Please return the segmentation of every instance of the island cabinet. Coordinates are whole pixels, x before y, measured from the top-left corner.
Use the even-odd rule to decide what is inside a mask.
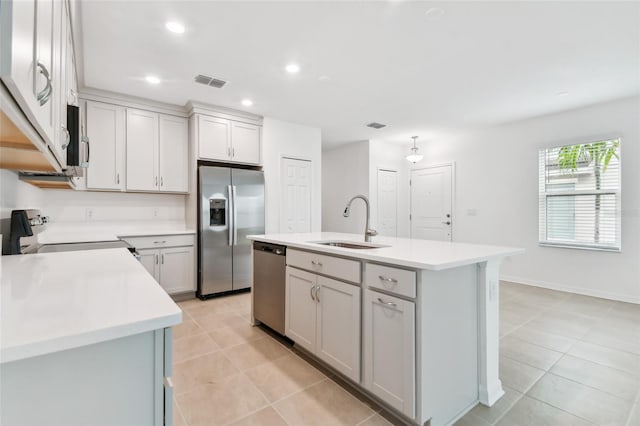
[[[410,418],[415,418],[415,396],[416,392],[415,379],[416,366],[415,349],[415,301],[402,298],[406,293],[415,295],[416,279],[416,272],[366,263],[365,268],[365,286],[363,306],[363,347],[364,385],[367,390]]]
[[[360,383],[360,316],[361,290],[359,285],[323,276],[287,265],[286,280],[285,325],[286,335],[302,348],[314,355],[353,381]],[[300,267],[300,261],[308,256],[320,258],[326,257],[303,252],[290,254],[293,250],[288,251],[288,262]],[[339,262],[346,262],[346,269],[359,268],[359,262],[342,259],[335,259]],[[315,264],[309,263],[310,267],[323,268],[325,264],[320,260],[314,260]]]

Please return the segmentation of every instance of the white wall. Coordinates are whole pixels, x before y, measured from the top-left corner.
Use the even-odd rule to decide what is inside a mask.
[[[51,223],[87,221],[178,221],[185,222],[185,196],[172,194],[121,193],[113,192],[97,192],[66,190],[48,190],[42,190],[43,204],[41,210],[50,217]]]
[[[353,201],[350,218],[344,218],[342,214],[350,198],[358,194],[370,196],[369,179],[369,141],[362,141],[343,145],[334,149],[323,152],[323,164],[322,173],[323,185],[322,208],[322,231],[330,232],[364,233],[366,220],[364,203],[360,200]]]
[[[265,178],[265,233],[280,233],[281,185],[281,158],[285,157],[309,160],[312,162],[312,169],[311,220],[311,231],[316,232],[321,230],[322,174],[321,132],[319,128],[315,128],[282,121],[271,118],[265,117],[263,123],[263,166]]]
[[[27,183],[20,181],[16,172],[4,169],[0,169],[0,219],[11,218],[11,211],[15,209],[37,209],[41,208],[43,203],[42,194],[42,190]]]
[[[9,218],[12,209],[35,208],[40,209],[45,215],[49,216],[52,223],[61,222],[94,221],[136,221],[140,220],[177,221],[184,221],[185,216],[184,195],[131,193],[103,192],[96,192],[68,190],[41,189],[19,180],[16,172],[6,170],[0,170],[0,219]]]
[[[420,166],[452,161],[456,162],[456,208],[454,214],[454,241],[459,241],[523,247],[527,253],[509,259],[502,264],[501,275],[503,279],[597,296],[640,302],[640,98],[636,97],[514,123],[464,135],[457,138],[423,143],[420,148],[426,156]],[[614,253],[538,246],[538,150],[545,147],[578,142],[587,142],[611,136],[622,136],[622,253]]]
[[[397,237],[408,238],[410,234],[409,209],[409,178],[408,174],[409,168],[409,164],[405,158],[408,153],[407,146],[378,140],[369,140],[369,195],[372,207],[371,216],[372,225],[373,229],[377,229],[378,225],[377,173],[379,168],[397,171],[398,194],[397,203]]]

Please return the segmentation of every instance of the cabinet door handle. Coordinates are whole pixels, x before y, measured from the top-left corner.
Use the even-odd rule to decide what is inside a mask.
[[[228,157],[232,158],[230,157],[232,157],[231,154],[231,149],[229,146],[227,149],[227,153]]]
[[[163,177],[160,177],[160,186],[163,186]]]
[[[393,278],[388,277],[380,275],[379,274],[379,279],[382,281],[384,281],[396,284],[398,283],[398,280]]]
[[[35,96],[39,102],[40,106],[44,106],[48,101],[52,92],[52,82],[51,77],[49,72],[41,62],[37,62],[37,66],[39,69],[41,74],[46,78],[47,82],[46,87]]]
[[[159,262],[159,257],[156,253],[155,258],[155,260],[156,266]]]
[[[65,141],[62,145],[62,149],[66,149],[68,146],[70,142],[71,138],[70,133],[66,127],[65,126],[61,126],[61,127],[65,134]]]
[[[315,286],[311,286],[313,287],[310,287],[310,295],[311,299],[315,301],[316,300],[314,296],[314,294]]]
[[[118,174],[117,172],[116,177],[116,183],[119,184],[120,184],[119,172]]]
[[[316,300],[319,304],[320,300],[319,294],[320,288],[319,286],[316,286],[315,294],[316,298]]]
[[[157,187],[158,185],[158,178],[159,177],[155,176],[154,181],[154,186]]]
[[[396,307],[397,305],[396,303],[392,302],[386,302],[380,298],[376,299],[382,304],[389,306]]]
[[[164,264],[164,253],[162,253],[161,258],[161,263]]]
[[[317,262],[312,260],[311,263],[311,264],[315,266],[321,267],[324,265],[320,262]]]
[[[235,156],[235,148],[232,148],[232,155],[231,155],[233,159]]]

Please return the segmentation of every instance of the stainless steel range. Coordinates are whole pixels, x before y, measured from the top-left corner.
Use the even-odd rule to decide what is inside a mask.
[[[134,256],[139,257],[134,247],[121,240],[97,241],[72,243],[40,244],[37,240],[37,235],[46,229],[49,219],[47,216],[43,216],[39,210],[33,209],[28,210],[13,210],[11,216],[11,225],[9,243],[9,248],[2,252],[6,254],[29,254],[73,251],[117,248],[127,248]]]

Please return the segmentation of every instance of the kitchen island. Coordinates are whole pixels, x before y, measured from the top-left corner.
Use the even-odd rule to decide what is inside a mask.
[[[0,261],[1,332],[0,337],[0,423],[25,425],[62,424],[66,425],[113,424],[162,425],[166,416],[170,421],[172,408],[171,361],[171,327],[182,321],[182,311],[137,260],[125,248],[26,255],[3,256]]]
[[[452,424],[478,403],[491,406],[504,394],[498,374],[499,334],[499,264],[504,257],[522,253],[522,249],[471,244],[383,237],[376,237],[372,243],[364,243],[362,235],[333,233],[250,235],[250,240],[286,246],[285,334],[301,349],[353,382],[362,390],[413,423],[422,425],[430,420],[432,426]]]

